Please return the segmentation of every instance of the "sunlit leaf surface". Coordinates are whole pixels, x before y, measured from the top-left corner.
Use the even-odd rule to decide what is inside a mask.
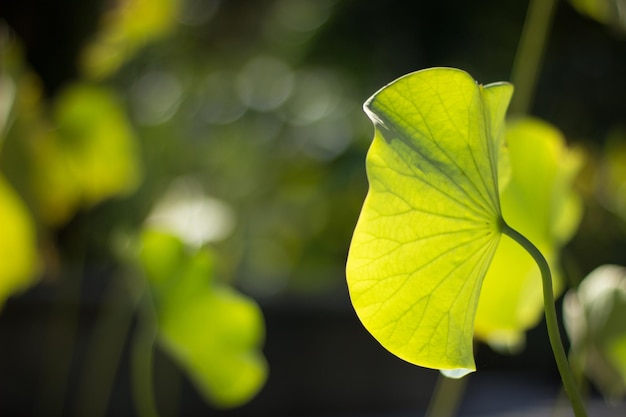
[[[186,372],[195,383],[199,391],[214,405],[228,407],[240,405],[253,397],[264,384],[267,373],[267,364],[260,350],[264,335],[264,325],[261,311],[255,302],[227,286],[214,282],[214,260],[211,253],[205,250],[189,252],[179,239],[153,230],[143,234],[142,264],[147,276],[158,318],[159,342],[164,349]]]
[[[562,287],[559,274],[558,253],[563,244],[567,242],[576,230],[582,214],[581,201],[572,189],[574,178],[581,166],[582,156],[578,151],[568,149],[560,132],[545,122],[534,119],[523,119],[508,124],[505,137],[509,151],[511,170],[511,177],[501,189],[501,202],[503,215],[508,224],[521,233],[537,246],[549,262],[553,275],[555,293],[559,293]],[[483,284],[475,324],[475,336],[490,343],[493,347],[513,350],[522,347],[525,331],[536,324],[542,318],[543,300],[541,275],[535,263],[525,250],[508,237],[503,237]]]
[[[361,321],[379,342],[394,354],[417,365],[444,370],[455,370],[457,376],[475,370],[472,347],[474,317],[483,278],[500,240],[500,208],[498,188],[498,156],[501,151],[505,112],[513,89],[509,84],[478,85],[467,73],[452,69],[431,69],[410,74],[397,80],[376,93],[365,105],[365,110],[375,126],[375,136],[367,157],[367,171],[370,187],[352,240],[347,266],[347,278],[352,302]]]
[[[592,271],[582,282],[576,291],[567,292],[564,303],[564,320],[568,334],[572,344],[572,358],[585,372],[608,399],[617,400],[626,396],[626,267],[614,265],[603,265]]]
[[[2,176],[0,175],[0,284],[0,307],[4,304],[7,297],[31,284],[34,280],[37,269],[38,261],[35,230],[31,217],[21,200]]]

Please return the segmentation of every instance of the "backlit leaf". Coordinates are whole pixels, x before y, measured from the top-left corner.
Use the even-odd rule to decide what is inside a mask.
[[[560,249],[571,237],[577,228],[582,213],[581,202],[572,189],[573,180],[581,166],[582,156],[578,151],[568,149],[560,132],[545,122],[534,119],[523,119],[507,124],[506,140],[509,151],[511,170],[511,177],[501,189],[501,202],[503,215],[509,225],[521,233],[534,243],[549,262],[552,271],[554,292],[559,293],[562,287],[559,274],[558,255]],[[540,271],[531,257],[524,249],[508,237],[503,237],[483,284],[475,324],[475,336],[488,342],[494,347],[512,350],[522,347],[525,331],[538,323],[543,314],[543,297]]]
[[[460,376],[475,369],[472,347],[474,316],[483,279],[500,240],[501,214],[498,187],[499,155],[502,151],[504,116],[512,91],[512,85],[502,83],[480,86],[466,73],[459,70],[439,68],[416,72],[400,78],[378,92],[365,103],[365,110],[375,126],[375,136],[367,157],[367,172],[370,185],[354,234],[347,263],[347,279],[353,305],[361,321],[379,342],[397,356],[420,366],[453,371]]]

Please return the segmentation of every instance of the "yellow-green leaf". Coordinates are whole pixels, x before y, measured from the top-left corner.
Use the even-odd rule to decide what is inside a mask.
[[[0,175],[0,289],[0,307],[8,297],[30,285],[33,281],[38,268],[38,259],[34,224],[26,207],[4,178]]]
[[[602,23],[623,31],[626,30],[626,0],[570,0],[571,5],[580,13],[598,21]]]
[[[367,172],[370,185],[353,237],[347,263],[347,279],[352,303],[362,323],[381,344],[397,356],[417,365],[456,372],[457,377],[475,369],[472,347],[474,316],[483,279],[500,240],[501,214],[498,187],[498,167],[502,144],[505,112],[512,93],[512,85],[503,83],[480,86],[466,73],[456,69],[437,68],[412,73],[389,84],[366,102],[365,110],[375,126],[375,136],[367,157]]]
[[[507,124],[506,137],[510,157],[511,177],[501,191],[501,202],[503,215],[509,225],[533,242],[546,258],[553,272],[553,285],[558,295],[562,287],[559,273],[558,254],[560,249],[571,237],[576,230],[582,214],[582,203],[572,188],[575,177],[581,167],[582,155],[576,150],[568,149],[560,132],[549,124],[536,119],[526,118]],[[490,343],[493,347],[514,350],[522,346],[524,339],[524,332],[538,323],[543,313],[543,297],[540,271],[531,257],[522,247],[508,237],[503,237],[483,284],[475,324],[475,336]]]
[[[111,196],[129,193],[136,188],[140,180],[141,172],[138,156],[136,138],[119,102],[109,90],[86,84],[76,84],[63,91],[56,101],[53,110],[55,130],[49,131],[42,131],[33,146],[33,167],[32,180],[38,207],[44,220],[55,225],[66,220],[80,207],[89,207]]]
[[[180,0],[119,0],[116,5],[103,16],[100,29],[92,41],[86,46],[81,57],[81,66],[86,76],[95,79],[101,79],[111,75],[117,71],[123,63],[133,56],[139,49],[151,41],[167,34],[176,25]]]
[[[264,335],[264,325],[261,311],[254,301],[225,285],[221,285],[214,280],[214,259],[211,253],[205,249],[191,252],[175,237],[155,231],[145,231],[142,237],[141,261],[151,289],[158,320],[158,339],[162,347],[186,372],[195,383],[200,393],[213,404],[222,407],[232,407],[240,405],[251,399],[264,384],[267,374],[267,364],[260,350]]]

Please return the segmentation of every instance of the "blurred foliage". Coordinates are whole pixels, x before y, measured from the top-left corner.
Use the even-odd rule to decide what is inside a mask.
[[[100,27],[86,44],[79,63],[86,79],[70,80],[49,98],[38,76],[29,69],[18,43],[10,32],[3,44],[3,91],[7,91],[0,109],[8,127],[1,158],[2,169],[24,198],[35,218],[43,245],[54,251],[40,254],[48,275],[81,257],[73,249],[91,247],[101,256],[122,255],[108,261],[127,265],[128,255],[109,245],[123,235],[135,235],[144,228],[166,230],[178,237],[163,238],[178,258],[157,271],[153,264],[169,259],[154,234],[147,234],[142,260],[153,295],[160,345],[189,376],[204,396],[215,405],[231,407],[249,400],[263,385],[267,367],[258,350],[263,338],[263,319],[254,303],[228,286],[230,282],[261,298],[279,296],[287,291],[327,293],[341,287],[344,256],[355,204],[361,197],[364,182],[359,165],[342,158],[359,128],[360,110],[349,80],[341,72],[318,66],[299,65],[298,54],[330,15],[333,2],[278,2],[265,5],[267,26],[257,28],[268,39],[291,37],[294,44],[272,54],[262,42],[255,48],[224,47],[218,43],[207,50],[201,35],[218,9],[219,2],[117,2],[103,14]],[[53,248],[59,232],[83,236],[76,246]],[[85,215],[89,218],[89,232],[73,230]],[[206,244],[213,244],[219,263],[208,259]],[[167,292],[156,283],[168,271]],[[184,254],[182,241],[196,252],[193,256]],[[171,288],[183,290],[187,299],[181,300]],[[215,24],[226,34],[232,29]]]
[[[138,161],[134,133],[111,91],[94,86],[83,84],[75,84],[62,91],[53,104],[51,125],[55,126],[54,130],[41,131],[42,137],[32,137],[29,150],[32,156],[29,173],[37,209],[45,222],[53,225],[66,222],[78,208],[91,206],[109,197],[134,191],[139,183],[141,169]]]
[[[536,245],[548,261],[552,269],[554,291],[557,296],[563,289],[559,256],[560,248],[575,235],[582,216],[582,205],[579,197],[573,190],[574,181],[581,168],[583,160],[581,151],[568,149],[561,133],[548,123],[532,118],[523,118],[507,123],[506,138],[511,167],[511,177],[501,185],[501,200],[503,216],[509,224]],[[475,324],[475,334],[477,338],[487,341],[492,347],[516,352],[524,346],[525,331],[535,326],[541,319],[543,312],[543,296],[540,273],[530,255],[514,241],[503,237],[483,283]]]
[[[39,219],[46,225],[59,225],[65,223],[81,208],[87,208],[112,196],[131,192],[138,186],[141,170],[137,155],[136,138],[125,114],[112,91],[93,85],[77,83],[66,88],[49,104],[43,101],[40,85],[36,76],[27,70],[19,60],[19,46],[11,43],[3,53],[7,77],[15,77],[17,100],[11,115],[10,125],[2,155],[2,167],[19,187]]]
[[[626,31],[626,0],[570,0],[570,3],[581,13],[621,31]]]
[[[626,395],[626,323],[624,319],[626,312],[626,268],[615,265],[602,265],[595,269],[587,276],[576,290],[572,290],[565,296],[564,309],[565,325],[572,344],[571,359],[578,367],[584,371],[608,399],[614,401],[621,399]]]
[[[101,79],[112,75],[141,48],[150,42],[165,35],[175,27],[179,4],[178,0],[121,0],[113,3],[111,9],[105,11],[101,17],[100,27],[95,37],[85,47],[82,53],[80,65],[86,77],[92,79]]]
[[[2,258],[0,265],[0,307],[3,303],[12,294],[22,290],[31,284],[38,271],[37,246],[34,224],[30,214],[25,205],[4,178],[0,174],[0,230],[2,230],[2,239],[0,239],[0,251]]]
[[[215,280],[215,256],[206,250],[191,252],[174,236],[148,229],[142,234],[140,260],[150,288],[155,309],[158,328],[158,340],[163,347],[190,375],[203,395],[217,406],[228,407],[239,405],[249,400],[262,386],[266,378],[267,364],[259,350],[264,336],[263,319],[259,308],[253,301]]]

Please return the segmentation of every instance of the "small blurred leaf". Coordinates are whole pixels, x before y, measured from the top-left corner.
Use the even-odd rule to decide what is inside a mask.
[[[0,229],[2,238],[0,240],[0,307],[8,297],[32,284],[38,268],[38,258],[34,225],[26,207],[4,178],[0,174]]]
[[[501,215],[498,188],[498,169],[504,131],[504,115],[513,90],[511,85],[502,83],[480,86],[465,71],[437,68],[409,74],[386,86],[366,102],[365,109],[375,127],[375,136],[367,157],[367,171],[370,187],[354,233],[347,264],[347,276],[351,299],[359,318],[378,341],[395,355],[417,365],[451,371],[450,375],[460,376],[475,369],[472,340],[474,318],[482,281],[500,240]]]
[[[240,405],[251,399],[263,385],[267,374],[267,365],[260,349],[264,335],[263,319],[259,308],[253,301],[233,289],[214,282],[214,260],[210,252],[203,250],[190,253],[176,237],[154,231],[146,231],[142,236],[143,247],[141,259],[153,296],[159,324],[159,343],[188,374],[206,399],[219,407],[232,407]]]
[[[501,190],[502,213],[507,223],[534,243],[547,259],[553,272],[553,284],[557,294],[562,286],[559,274],[558,251],[571,237],[576,230],[582,214],[582,203],[572,189],[573,181],[581,166],[582,156],[578,151],[568,149],[560,132],[545,122],[527,118],[507,124],[506,138],[511,166],[511,178]],[[475,335],[497,348],[515,350],[523,345],[525,331],[538,323],[543,313],[543,299],[541,275],[534,261],[526,251],[506,236],[501,240],[496,254],[484,280],[475,321]]]
[[[52,224],[57,224],[66,220],[81,206],[91,206],[111,196],[129,193],[137,187],[140,179],[140,170],[134,134],[120,104],[108,90],[90,85],[76,84],[65,90],[58,98],[54,106],[55,130],[41,130],[33,145],[33,171],[32,180],[38,205],[41,209],[43,219]]]
[[[575,9],[580,13],[598,21],[624,31],[626,30],[626,0],[570,0],[570,2]]]
[[[142,47],[149,42],[166,34],[174,27],[177,18],[180,0],[117,0],[115,7],[103,16],[100,30],[96,36],[84,49],[81,59],[81,65],[86,76],[95,79],[106,78],[114,73]]]
[[[564,302],[564,321],[572,345],[571,356],[599,388],[607,399],[616,400],[626,395],[626,319],[626,268],[615,265],[603,265],[591,272],[582,282],[577,290],[568,292]]]

